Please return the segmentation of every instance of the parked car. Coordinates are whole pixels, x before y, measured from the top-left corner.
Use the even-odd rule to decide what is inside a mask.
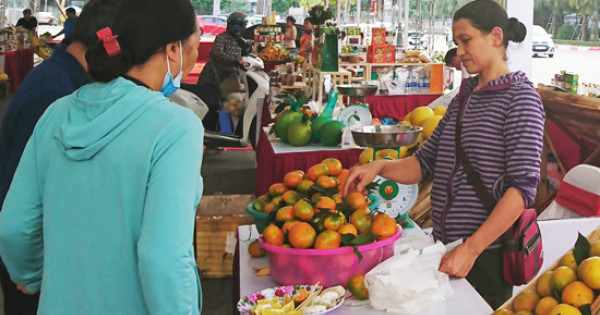
[[[552,36],[547,33],[543,27],[537,25],[533,25],[532,30],[532,48],[533,56],[537,56],[546,55],[551,58],[554,56],[555,51],[554,47],[554,43],[552,39]]]
[[[56,25],[58,24],[58,20],[54,15],[52,12],[38,12],[35,17],[40,25]]]
[[[217,16],[197,16],[197,20],[199,28],[200,35],[212,35],[216,36],[226,31],[227,25],[227,19],[223,17]]]
[[[252,26],[253,25],[258,25],[262,24],[262,16],[258,15],[254,16],[252,16],[248,18],[248,27]]]
[[[429,35],[427,35],[422,32],[417,31],[413,30],[409,30],[408,33],[408,45],[410,49],[423,50],[427,50],[429,46]]]
[[[261,24],[256,24],[258,25],[253,25],[246,28],[242,33],[242,37],[245,39],[250,40],[254,40],[254,33],[255,29]],[[300,47],[300,39],[301,37],[304,33],[304,26],[302,25],[296,24],[295,26],[297,30],[296,47]],[[286,29],[286,23],[276,23],[276,25],[281,27],[283,32],[285,33]]]

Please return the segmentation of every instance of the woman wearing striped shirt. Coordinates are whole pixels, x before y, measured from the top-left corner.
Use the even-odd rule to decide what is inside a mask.
[[[523,72],[511,72],[508,67],[506,53],[507,41],[522,42],[526,34],[526,27],[514,18],[509,19],[503,9],[491,0],[476,0],[464,6],[455,13],[453,20],[453,36],[458,48],[458,56],[469,73],[478,75],[464,80],[459,94],[451,103],[446,114],[432,135],[414,157],[396,161],[377,161],[352,169],[344,188],[344,194],[355,190],[360,191],[378,175],[406,184],[418,183],[433,178],[432,205],[433,232],[435,239],[448,243],[461,239],[465,241],[446,255],[442,260],[439,270],[452,276],[465,277],[495,309],[512,295],[512,287],[503,280],[502,265],[502,251],[499,238],[519,217],[523,209],[533,204],[539,179],[541,154],[543,142],[544,110],[539,96]],[[455,131],[457,115],[462,117],[461,143],[472,167],[479,172],[482,181],[498,203],[490,214],[484,207],[473,187],[467,181],[465,173],[455,153]]]

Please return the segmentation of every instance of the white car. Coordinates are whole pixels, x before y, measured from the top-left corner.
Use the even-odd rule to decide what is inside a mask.
[[[547,33],[542,27],[537,25],[533,25],[532,32],[532,48],[533,56],[540,56],[545,55],[551,58],[553,57],[555,52],[554,43],[552,39],[552,36]]]
[[[38,24],[43,25],[45,24],[50,25],[56,25],[58,24],[58,20],[54,15],[52,12],[38,12],[35,16],[38,22]]]

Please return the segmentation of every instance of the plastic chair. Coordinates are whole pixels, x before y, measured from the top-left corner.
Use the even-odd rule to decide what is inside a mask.
[[[570,170],[564,177],[563,182],[565,182],[575,186],[593,194],[600,196],[600,168],[585,164],[581,164]],[[537,217],[540,220],[565,219],[582,217],[582,215],[562,205],[555,200]],[[559,188],[559,193],[564,187]]]

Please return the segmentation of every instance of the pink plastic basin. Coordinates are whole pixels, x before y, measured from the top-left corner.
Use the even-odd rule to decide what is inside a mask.
[[[343,247],[329,250],[317,249],[302,249],[284,248],[268,244],[259,237],[259,243],[267,252],[270,265],[271,275],[274,281],[283,285],[313,284],[319,281],[321,286],[328,287],[339,285],[346,287],[350,278],[356,274],[364,274],[383,261],[394,255],[393,243],[402,236],[402,228],[400,227],[395,235],[384,240],[359,246],[358,249],[363,257],[360,263],[352,247]]]

